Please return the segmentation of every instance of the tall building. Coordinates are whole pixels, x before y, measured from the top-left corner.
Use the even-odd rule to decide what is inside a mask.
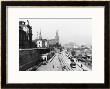
[[[29,24],[29,21],[27,19],[27,25],[26,22],[23,21],[19,21],[19,48],[24,48],[22,49],[27,48],[31,48],[32,46],[32,28]]]
[[[59,43],[59,38],[58,31],[56,31],[56,35],[55,38],[58,43]]]
[[[54,39],[52,39],[48,40],[49,46],[52,46],[60,44],[59,43],[59,38],[58,31],[56,31],[56,34]]]
[[[56,31],[56,34],[54,39],[46,40],[48,39],[44,39],[42,38],[41,29],[39,35],[37,31],[37,38],[33,41],[36,43],[37,47],[38,48],[42,48],[53,47],[57,47],[59,44],[59,38],[58,31]]]

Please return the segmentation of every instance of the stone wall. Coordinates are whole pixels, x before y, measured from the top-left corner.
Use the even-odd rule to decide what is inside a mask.
[[[40,61],[40,56],[38,50],[34,50],[29,49],[25,50],[20,50],[19,53],[19,70],[22,71],[27,69],[40,63],[41,59]]]

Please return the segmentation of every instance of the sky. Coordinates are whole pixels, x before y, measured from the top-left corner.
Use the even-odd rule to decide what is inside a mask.
[[[91,45],[92,43],[92,19],[40,19],[36,18],[32,19],[31,18],[29,19],[24,19],[20,19],[20,21],[26,21],[27,23],[27,20],[29,21],[29,23],[32,27],[32,35],[33,33],[32,40],[33,40],[37,38],[37,32],[40,32],[41,29],[42,37],[45,39],[54,39],[56,34],[56,31],[58,31],[59,35],[59,40],[62,45],[67,44],[70,42],[73,42],[77,44],[78,45]]]

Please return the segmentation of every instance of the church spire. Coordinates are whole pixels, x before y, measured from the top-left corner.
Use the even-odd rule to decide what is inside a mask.
[[[58,30],[56,32],[55,40],[56,39],[59,44],[59,39]]]
[[[41,31],[40,29],[39,38],[40,39],[42,39]]]
[[[29,21],[27,19],[27,23],[29,26]]]

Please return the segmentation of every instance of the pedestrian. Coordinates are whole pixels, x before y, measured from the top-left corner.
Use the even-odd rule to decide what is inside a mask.
[[[82,63],[81,66],[82,68]]]
[[[54,69],[54,64],[53,67]]]

